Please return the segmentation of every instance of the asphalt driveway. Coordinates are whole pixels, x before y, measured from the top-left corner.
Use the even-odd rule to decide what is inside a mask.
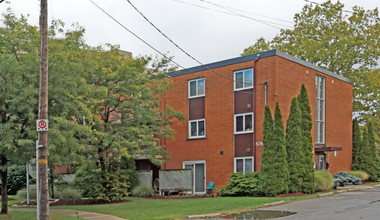
[[[260,210],[276,210],[297,212],[297,214],[276,219],[303,219],[307,220],[334,219],[350,220],[361,219],[380,219],[380,187],[374,187],[358,191],[347,192],[319,198],[315,199],[303,200],[272,207],[257,209]]]

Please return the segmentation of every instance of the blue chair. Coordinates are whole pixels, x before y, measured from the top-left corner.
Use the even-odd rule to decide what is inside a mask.
[[[214,183],[212,180],[210,183],[209,181],[209,185],[206,189],[205,187],[206,193],[207,194],[212,195],[214,187]]]

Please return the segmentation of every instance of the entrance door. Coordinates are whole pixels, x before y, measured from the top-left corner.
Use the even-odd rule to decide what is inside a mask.
[[[323,154],[319,155],[316,155],[317,159],[317,170],[323,171],[324,169],[325,171],[325,155]]]
[[[205,161],[185,161],[187,162],[183,162],[184,168],[187,169],[193,169],[193,180],[194,184],[193,189],[195,193],[204,193],[205,191]]]

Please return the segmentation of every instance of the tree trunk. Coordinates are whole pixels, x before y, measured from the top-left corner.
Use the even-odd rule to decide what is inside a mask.
[[[8,206],[7,202],[8,198],[7,189],[7,163],[8,161],[6,157],[2,154],[0,156],[0,176],[2,184],[1,185],[1,204],[2,202],[1,209],[1,213],[0,213],[1,215],[5,214],[4,215],[8,214]]]

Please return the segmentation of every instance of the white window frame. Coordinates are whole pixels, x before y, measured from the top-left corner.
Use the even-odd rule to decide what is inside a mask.
[[[254,87],[254,73],[252,68],[248,69],[246,69],[235,71],[234,72],[234,91],[237,91],[249,89]],[[252,73],[252,85],[248,86],[245,86],[244,78],[245,74],[244,75],[245,71],[251,71]],[[238,73],[243,73],[243,87],[241,88],[236,88],[237,81],[236,78],[236,74]]]
[[[326,92],[326,78],[322,76],[318,75],[316,75],[316,105],[315,107],[316,111],[316,115],[315,113],[316,119],[315,128],[316,130],[315,135],[315,142],[318,144],[323,144],[325,143],[326,123],[326,117],[325,119],[326,113],[326,98],[325,100]],[[323,97],[320,97],[320,86],[319,82],[321,77],[322,78],[323,88]],[[323,118],[320,118],[320,102],[323,101],[323,107],[322,105],[323,114]],[[320,134],[320,126],[323,125],[322,134],[322,139],[321,141]]]
[[[189,120],[188,125],[188,135],[189,139],[205,138],[206,136],[206,120],[204,119],[198,119],[196,120]],[[191,136],[191,123],[193,122],[197,122],[197,136]],[[199,126],[198,122],[201,122],[199,121],[204,121],[204,135],[200,136],[198,135],[199,131]]]
[[[234,160],[234,173],[237,173],[237,160],[239,159],[243,159],[243,171],[244,175],[246,173],[245,168],[245,160],[248,159],[252,159],[252,171],[253,173],[255,169],[254,164],[254,157],[252,156],[250,157],[235,157]]]
[[[254,123],[254,113],[252,112],[248,113],[236,114],[234,116],[234,134],[240,134],[253,133]],[[251,115],[252,117],[252,130],[248,131],[237,131],[237,123],[236,125],[237,121],[236,118],[239,116],[243,116],[243,128],[245,128],[245,116],[247,115]]]
[[[194,98],[203,97],[205,96],[205,86],[206,88],[205,82],[205,78],[196,78],[198,79],[193,79],[188,81],[188,98],[190,99]],[[202,95],[198,95],[198,85],[199,81],[200,81],[203,80],[204,82],[204,90]],[[192,96],[191,95],[190,91],[191,87],[190,89],[190,83],[192,82],[196,82],[196,95]]]

